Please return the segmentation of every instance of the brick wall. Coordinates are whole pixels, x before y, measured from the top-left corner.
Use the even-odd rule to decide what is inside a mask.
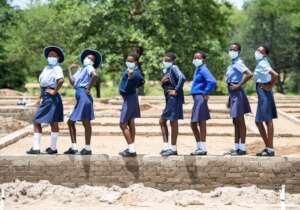
[[[0,183],[13,181],[17,179],[33,182],[46,179],[55,184],[59,184],[72,187],[84,184],[95,185],[103,185],[108,186],[117,185],[125,187],[133,183],[144,183],[145,186],[154,187],[162,190],[183,189],[195,189],[203,191],[208,191],[221,186],[237,186],[256,185],[259,187],[269,189],[278,189],[281,184],[286,184],[287,191],[294,193],[300,193],[300,158],[273,157],[273,158],[208,156],[204,157],[180,156],[176,157],[163,158],[159,156],[139,156],[136,158],[124,158],[117,156],[100,155],[86,156],[73,156],[59,155],[55,156],[42,155],[38,156],[0,156]]]

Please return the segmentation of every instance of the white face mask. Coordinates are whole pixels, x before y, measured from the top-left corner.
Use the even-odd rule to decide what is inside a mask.
[[[58,58],[54,57],[48,57],[47,60],[49,65],[53,66],[57,64],[58,62]]]
[[[132,69],[136,68],[135,67],[135,63],[131,62],[128,62],[127,60],[126,64],[127,68]]]
[[[163,61],[164,68],[167,69],[173,65],[173,63],[171,62],[167,62]]]
[[[85,66],[89,65],[93,65],[94,63],[90,58],[86,57],[83,62],[84,67]]]
[[[259,52],[257,50],[255,53],[255,58],[256,60],[260,60],[263,59],[264,56],[262,56],[264,55]]]
[[[229,57],[230,55],[231,59],[234,59],[238,57],[239,55],[240,54],[236,51],[230,50],[229,53]]]
[[[198,67],[202,65],[203,64],[203,60],[201,59],[194,59],[193,62],[192,62],[195,67]]]

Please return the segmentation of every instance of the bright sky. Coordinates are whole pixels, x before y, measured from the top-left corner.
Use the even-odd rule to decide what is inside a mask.
[[[26,3],[27,4],[31,2],[31,0],[9,0],[9,2],[13,2],[11,4],[15,6],[18,6],[22,8],[26,7]],[[241,9],[245,0],[226,0],[230,2],[239,9]],[[41,0],[44,1],[48,1],[46,0]]]

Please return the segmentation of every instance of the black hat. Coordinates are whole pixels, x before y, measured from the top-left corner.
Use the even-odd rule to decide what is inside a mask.
[[[80,54],[80,60],[83,65],[83,61],[85,57],[89,55],[93,55],[95,57],[95,61],[93,65],[95,67],[93,68],[98,68],[102,61],[102,57],[100,53],[98,51],[87,48],[88,49],[84,49]]]
[[[58,62],[61,63],[64,61],[64,54],[63,50],[59,47],[55,46],[49,46],[45,48],[44,49],[44,55],[47,59],[48,57],[49,52],[54,51],[58,54],[59,57]]]

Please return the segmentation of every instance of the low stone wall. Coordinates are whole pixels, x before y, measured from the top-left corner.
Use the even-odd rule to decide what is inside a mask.
[[[240,186],[255,185],[261,188],[272,189],[279,189],[281,184],[286,184],[287,191],[293,193],[300,193],[300,158],[293,158],[279,157],[269,158],[208,156],[204,157],[182,156],[163,158],[159,156],[139,156],[136,158],[124,158],[117,156],[100,155],[86,156],[73,156],[59,155],[55,156],[43,155],[38,156],[0,156],[0,183],[11,182],[17,179],[35,182],[42,180],[48,180],[52,183],[73,187],[84,184],[109,186],[116,185],[124,187],[134,183],[142,183],[146,186],[157,188],[162,190],[185,189],[194,189],[202,191],[209,191],[217,187],[226,186]]]

